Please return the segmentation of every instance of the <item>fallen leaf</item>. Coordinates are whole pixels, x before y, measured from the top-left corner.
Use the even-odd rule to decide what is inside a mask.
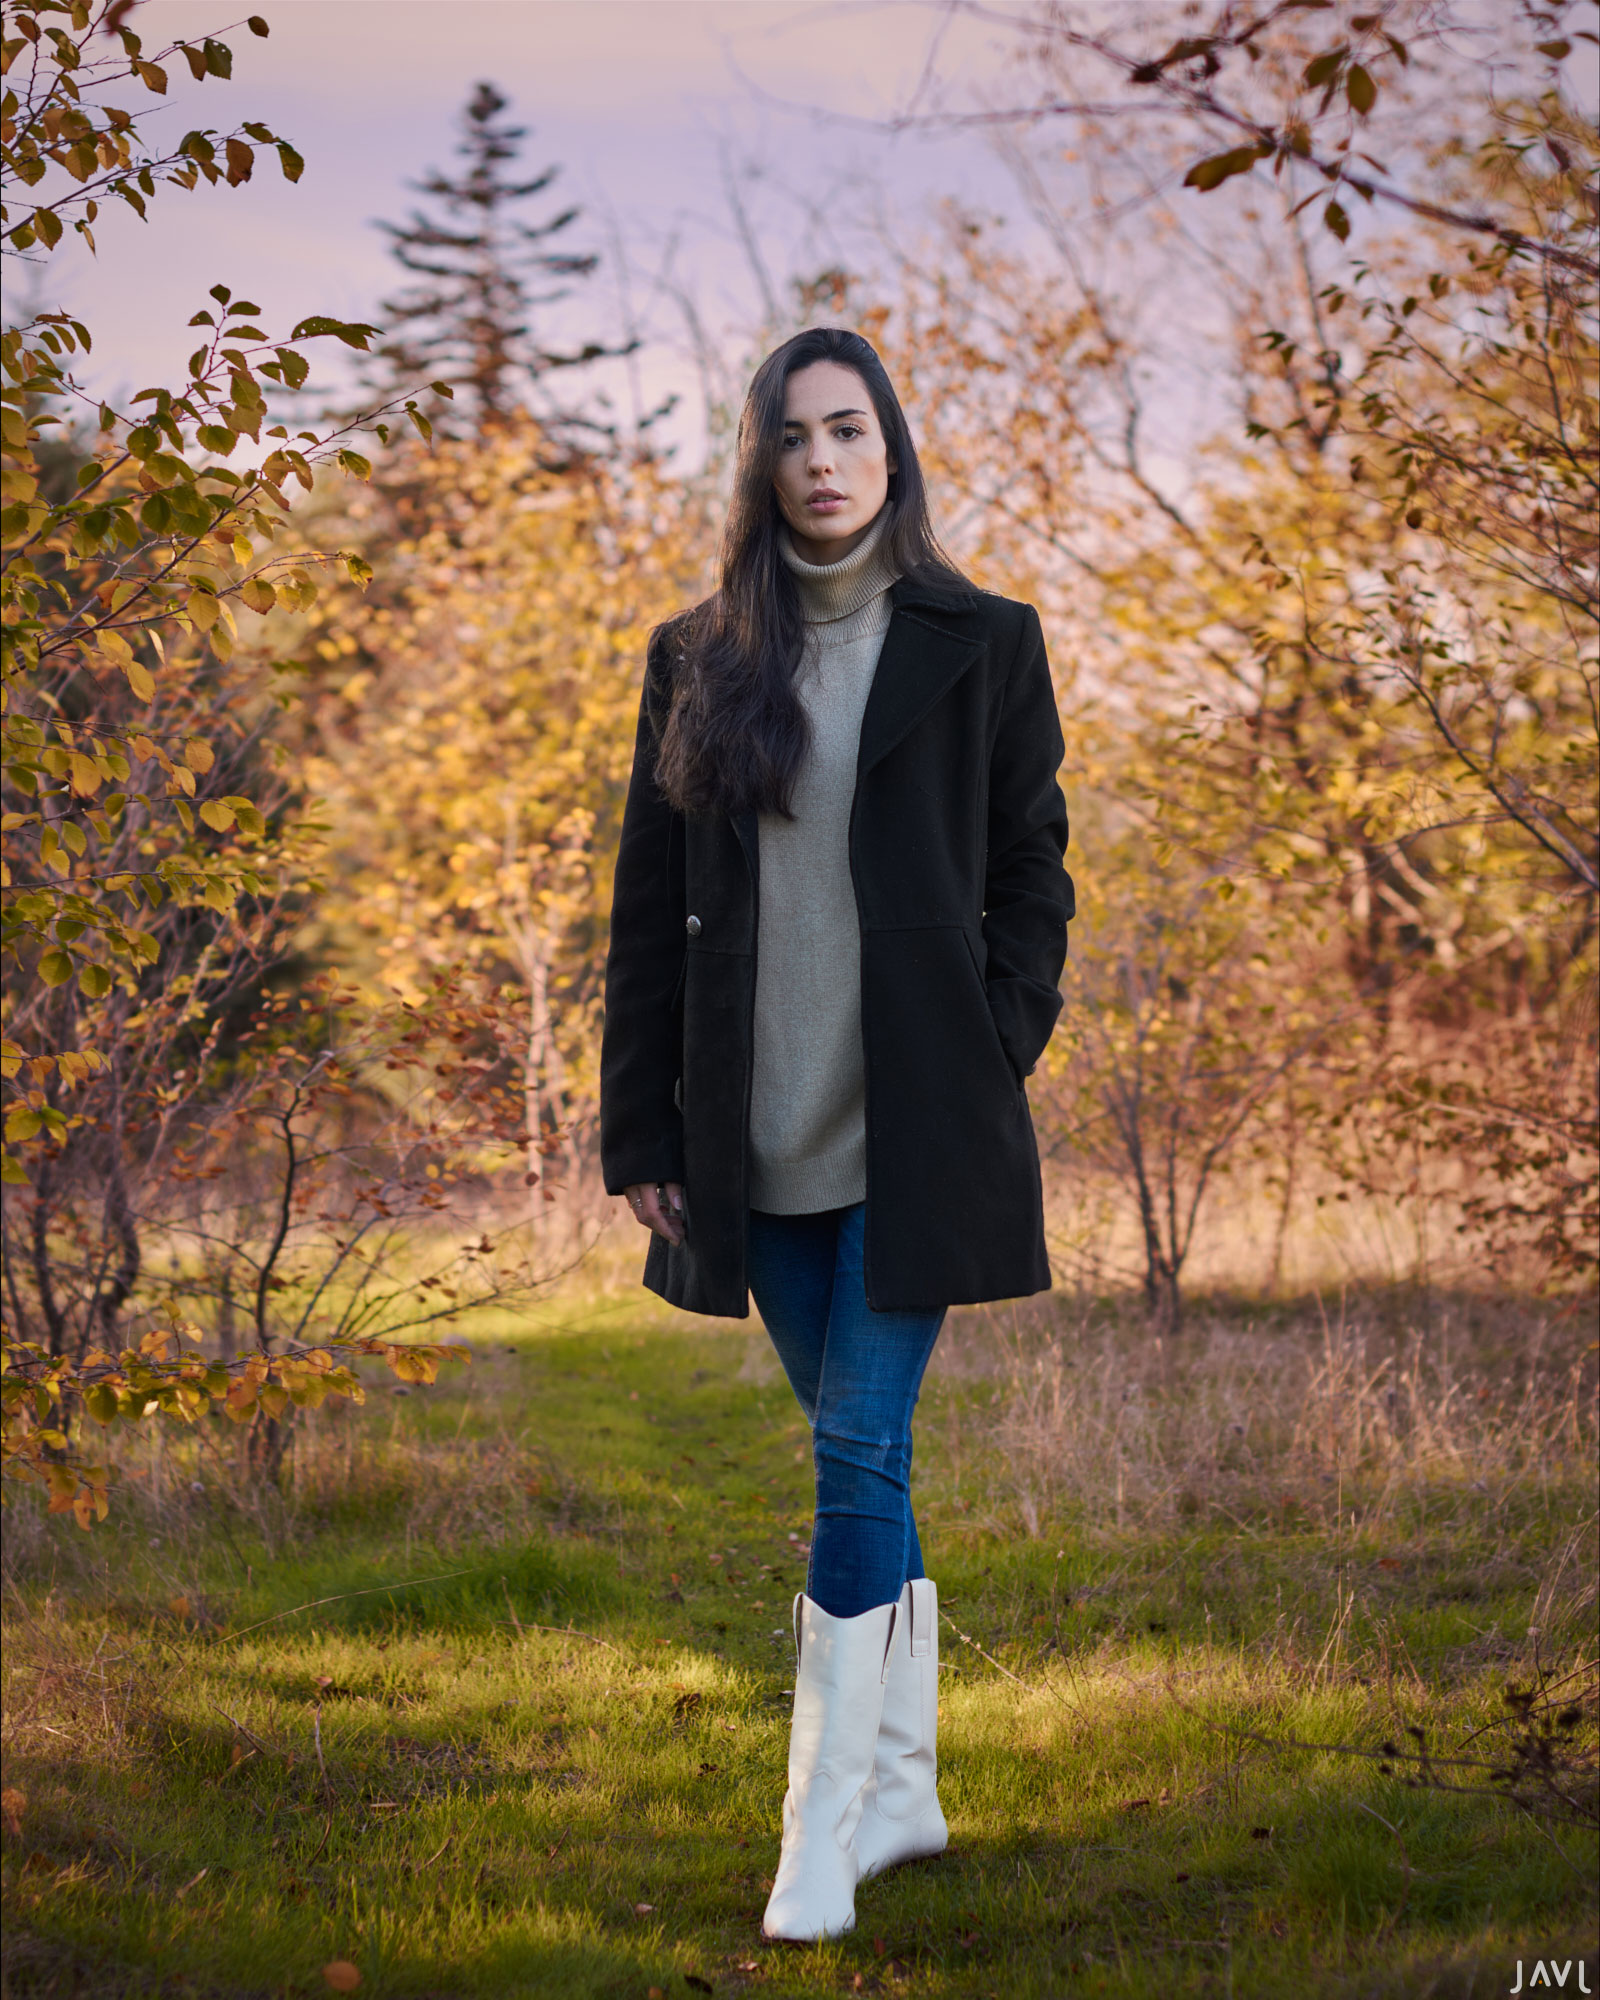
[[[658,1986],[652,1985],[647,1990],[647,2000],[666,2000],[665,1990]]]
[[[192,1878],[177,1889],[174,1893],[177,1898],[181,1898],[194,1888],[210,1873],[208,1867],[202,1867]]]
[[[1400,1559],[1390,1558],[1379,1558],[1377,1564],[1380,1569],[1393,1571],[1402,1569],[1404,1565]]]
[[[1189,1871],[1184,1871],[1176,1874],[1173,1879],[1177,1883],[1185,1882],[1191,1879]]]
[[[643,1916],[653,1913],[655,1906],[647,1902],[637,1902],[633,1907],[636,1915]]]
[[[184,1595],[174,1596],[169,1601],[168,1608],[172,1615],[182,1621],[186,1621],[192,1616],[190,1599]]]
[[[337,1959],[326,1964],[322,1969],[322,1976],[330,1989],[339,1993],[350,1993],[359,1989],[363,1982],[362,1974],[354,1964],[346,1960]]]
[[[884,1956],[886,1951],[886,1942],[881,1936],[875,1936],[872,1940],[872,1948],[875,1955],[880,1958]]]
[[[1141,1797],[1120,1801],[1119,1809],[1126,1812],[1147,1808],[1153,1803],[1149,1797]]]
[[[7,1828],[14,1837],[20,1837],[22,1816],[27,1808],[27,1798],[25,1792],[18,1788],[7,1787],[0,1794],[0,1811],[3,1815]]]

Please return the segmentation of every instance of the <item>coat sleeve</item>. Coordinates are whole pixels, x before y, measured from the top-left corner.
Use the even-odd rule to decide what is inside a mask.
[[[602,1171],[607,1192],[617,1194],[631,1184],[684,1180],[682,1119],[675,1095],[681,1068],[681,983],[686,951],[683,823],[658,790],[653,769],[670,695],[665,664],[670,638],[658,633],[647,666],[616,868],[605,982],[605,1014],[601,1058],[600,1138]]]
[[[1038,613],[1027,606],[1020,638],[1007,680],[990,765],[984,929],[987,994],[1001,1042],[1020,1081],[1032,1071],[1047,1044],[1062,1004],[1058,983],[1066,955],[1067,926],[1075,910],[1073,884],[1062,863],[1068,839],[1067,813],[1056,776],[1065,751]]]

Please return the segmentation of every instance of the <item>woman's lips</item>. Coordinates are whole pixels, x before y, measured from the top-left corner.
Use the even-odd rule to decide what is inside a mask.
[[[824,513],[831,513],[849,504],[846,496],[830,489],[824,489],[809,496],[806,504],[809,511]]]

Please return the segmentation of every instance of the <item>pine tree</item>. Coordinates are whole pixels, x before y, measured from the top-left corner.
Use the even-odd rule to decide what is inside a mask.
[[[434,204],[433,214],[415,208],[407,224],[383,223],[397,261],[420,280],[380,308],[394,336],[377,348],[374,388],[414,390],[422,380],[449,383],[455,399],[429,412],[446,429],[487,431],[520,407],[532,407],[531,389],[550,374],[628,351],[591,340],[575,351],[556,352],[541,344],[533,327],[534,311],[568,297],[572,282],[592,275],[599,258],[552,247],[581,213],[571,205],[539,222],[522,221],[518,206],[550,190],[561,169],[553,164],[527,181],[510,177],[529,131],[499,120],[509,103],[493,85],[480,81],[462,115],[459,154],[467,164],[457,175],[431,168],[415,189]],[[593,435],[605,428],[546,398],[535,411],[553,436]]]

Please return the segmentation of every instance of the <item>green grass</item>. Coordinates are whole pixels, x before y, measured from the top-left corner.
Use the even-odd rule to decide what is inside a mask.
[[[9,1514],[6,1599],[4,1917],[6,1995],[320,1995],[330,1961],[354,1963],[365,1995],[897,1994],[938,1996],[1495,1995],[1514,1984],[1516,1960],[1595,1958],[1597,1840],[1581,1823],[1494,1797],[1417,1787],[1336,1746],[1371,1749],[1414,1724],[1437,1752],[1504,1741],[1506,1685],[1593,1662],[1592,1427],[1577,1386],[1569,1457],[1472,1482],[1470,1414],[1429,1473],[1327,1475],[1288,1423],[1272,1463],[1190,1465],[1166,1502],[1095,1510],[1049,1481],[1050,1437],[1017,1428],[1021,1378],[976,1320],[957,1330],[919,1419],[918,1514],[945,1606],[941,1784],[952,1851],[862,1887],[855,1934],[815,1949],[764,1946],[758,1923],[776,1857],[793,1657],[786,1629],[810,1512],[799,1415],[749,1329],[695,1323],[616,1299],[573,1311],[562,1328],[477,1337],[475,1365],[405,1397],[377,1385],[365,1411],[323,1410],[300,1439],[283,1497],[252,1494],[237,1475],[237,1436],[219,1420],[198,1440],[130,1445],[111,1523],[84,1537],[24,1502]],[[1593,1671],[1565,1684],[1583,1712],[1562,1757],[1593,1760]]]

